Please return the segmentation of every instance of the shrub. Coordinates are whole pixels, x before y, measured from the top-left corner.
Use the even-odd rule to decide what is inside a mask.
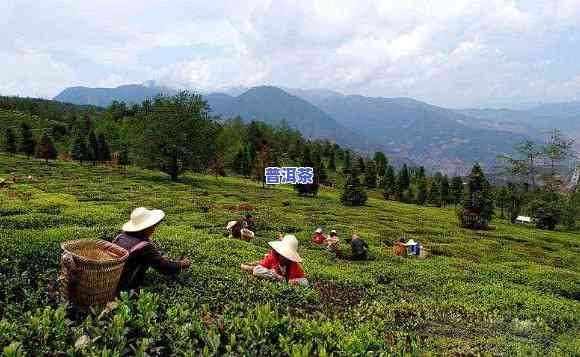
[[[477,230],[487,228],[493,216],[494,210],[492,194],[490,186],[479,164],[475,164],[469,177],[464,200],[463,207],[457,212],[461,227]]]
[[[344,187],[340,200],[343,205],[350,206],[361,206],[365,204],[367,200],[367,195],[365,190],[360,183],[359,178],[354,176],[355,175],[350,175],[347,179],[346,183]]]
[[[319,188],[319,184],[317,183],[313,183],[311,184],[298,184],[294,185],[294,189],[299,195],[304,196],[316,196],[318,192]]]

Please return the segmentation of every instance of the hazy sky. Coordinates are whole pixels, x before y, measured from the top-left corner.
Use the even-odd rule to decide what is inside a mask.
[[[0,0],[0,94],[51,97],[66,87],[79,85],[108,87],[154,79],[168,86],[212,90],[228,87],[266,84],[304,88],[331,88],[347,94],[354,93],[373,96],[408,96],[436,104],[458,107],[542,101],[580,100],[580,0],[427,0],[329,1],[307,0],[242,1],[76,0]]]

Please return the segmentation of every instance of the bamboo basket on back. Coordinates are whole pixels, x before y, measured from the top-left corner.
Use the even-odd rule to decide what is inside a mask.
[[[94,305],[104,304],[114,299],[121,274],[126,260],[129,254],[125,249],[115,244],[102,240],[76,240],[60,243],[63,253],[61,257],[61,272],[59,278],[62,293],[73,303],[77,306],[84,309]]]

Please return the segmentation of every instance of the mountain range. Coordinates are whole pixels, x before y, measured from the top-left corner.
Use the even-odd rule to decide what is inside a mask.
[[[491,168],[499,155],[512,153],[514,144],[526,138],[544,140],[547,131],[557,127],[573,138],[580,138],[580,102],[542,104],[523,110],[501,109],[452,109],[436,106],[409,98],[389,98],[346,95],[327,89],[298,89],[269,86],[260,86],[251,88],[237,87],[223,93],[203,93],[211,108],[213,114],[224,119],[239,116],[246,120],[261,120],[271,124],[280,123],[283,119],[291,127],[301,131],[306,137],[329,139],[363,153],[371,153],[377,150],[383,151],[391,157],[395,163],[410,162],[420,164],[432,171],[441,171],[448,174],[465,174],[475,160]],[[75,87],[67,88],[54,98],[56,101],[106,106],[114,100],[137,104],[160,93],[173,94],[175,90],[156,86],[150,82],[143,85],[127,85],[114,88],[97,88]]]

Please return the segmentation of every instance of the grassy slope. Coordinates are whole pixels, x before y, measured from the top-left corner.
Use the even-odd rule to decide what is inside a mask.
[[[148,290],[158,294],[160,323],[164,326],[170,318],[162,318],[172,305],[183,303],[196,316],[209,309],[214,316],[221,316],[231,309],[250,315],[255,305],[268,303],[283,316],[289,314],[294,328],[307,331],[326,322],[335,335],[346,344],[362,343],[363,348],[371,348],[370,340],[384,340],[391,344],[404,344],[407,335],[412,336],[416,348],[422,351],[465,353],[469,352],[563,354],[579,353],[580,299],[580,241],[575,234],[541,231],[494,220],[494,230],[474,232],[457,228],[454,211],[408,205],[371,198],[365,208],[345,208],[340,205],[337,191],[324,189],[318,198],[300,198],[287,187],[262,189],[259,185],[242,179],[187,175],[180,184],[170,183],[163,174],[130,168],[126,175],[115,169],[58,162],[47,167],[43,163],[0,154],[0,176],[14,169],[21,175],[33,174],[37,181],[12,186],[9,191],[0,191],[0,279],[8,278],[9,285],[0,294],[0,316],[16,327],[21,321],[19,309],[32,310],[43,305],[55,306],[58,302],[47,288],[58,274],[59,241],[81,238],[113,238],[133,207],[144,205],[165,210],[168,218],[155,235],[159,245],[172,256],[189,255],[195,265],[175,283],[150,273]],[[277,231],[294,232],[301,242],[300,252],[305,260],[304,267],[315,288],[292,288],[250,278],[238,269],[240,263],[260,258]],[[319,225],[339,230],[343,237],[356,231],[371,245],[371,253],[378,259],[371,262],[349,262],[331,259],[322,249],[309,243],[311,232]],[[244,201],[255,207],[258,228],[256,239],[250,243],[224,238],[223,228],[228,220],[237,217],[226,208]],[[431,250],[433,258],[421,261],[397,259],[383,242],[396,240],[401,235],[418,240]],[[76,335],[62,338],[71,345]]]

